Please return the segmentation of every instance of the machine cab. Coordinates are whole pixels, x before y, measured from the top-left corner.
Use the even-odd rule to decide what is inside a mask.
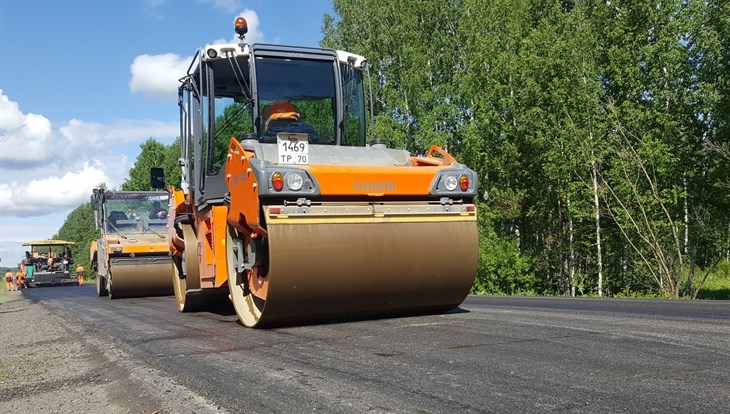
[[[182,189],[187,193],[189,187],[195,187],[196,198],[200,201],[221,199],[226,191],[220,177],[230,139],[248,140],[262,144],[276,144],[279,132],[305,134],[310,145],[351,146],[365,146],[366,117],[363,81],[367,63],[363,57],[345,52],[327,49],[258,44],[249,45],[243,42],[236,44],[217,44],[198,51],[179,90],[179,101],[181,116],[182,157],[180,162],[183,169]]]

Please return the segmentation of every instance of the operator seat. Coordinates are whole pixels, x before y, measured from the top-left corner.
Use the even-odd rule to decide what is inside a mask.
[[[110,221],[113,226],[117,226],[117,220],[126,220],[127,218],[126,214],[122,211],[111,211],[107,219]]]

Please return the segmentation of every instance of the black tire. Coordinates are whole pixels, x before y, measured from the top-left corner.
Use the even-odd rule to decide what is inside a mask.
[[[108,296],[109,294],[108,290],[107,289],[106,282],[105,278],[97,274],[96,277],[96,284],[97,292],[98,296]]]

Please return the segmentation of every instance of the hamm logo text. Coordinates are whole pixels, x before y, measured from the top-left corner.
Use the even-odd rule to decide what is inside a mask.
[[[374,182],[366,181],[355,181],[353,184],[353,192],[392,192],[396,190],[396,181],[372,181]]]

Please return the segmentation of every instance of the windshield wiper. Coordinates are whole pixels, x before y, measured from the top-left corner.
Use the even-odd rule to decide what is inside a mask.
[[[128,237],[108,219],[104,219],[105,222],[109,224],[109,226],[117,232],[123,239],[128,239]]]
[[[165,238],[165,236],[159,233],[153,229],[152,228],[151,226],[147,225],[147,228],[148,230],[161,238]]]
[[[235,78],[241,90],[246,97],[249,103],[253,103],[253,99],[251,91],[249,86],[246,80],[246,76],[244,75],[242,70],[237,59],[236,60],[233,56],[229,56],[228,59]],[[233,66],[235,61],[235,67]]]
[[[228,130],[238,119],[245,111],[244,107],[240,104],[236,103],[236,112],[233,113],[232,116],[226,118],[224,123],[220,126],[216,126],[215,137],[216,139],[220,137],[223,133],[228,133],[229,136],[230,134]]]

